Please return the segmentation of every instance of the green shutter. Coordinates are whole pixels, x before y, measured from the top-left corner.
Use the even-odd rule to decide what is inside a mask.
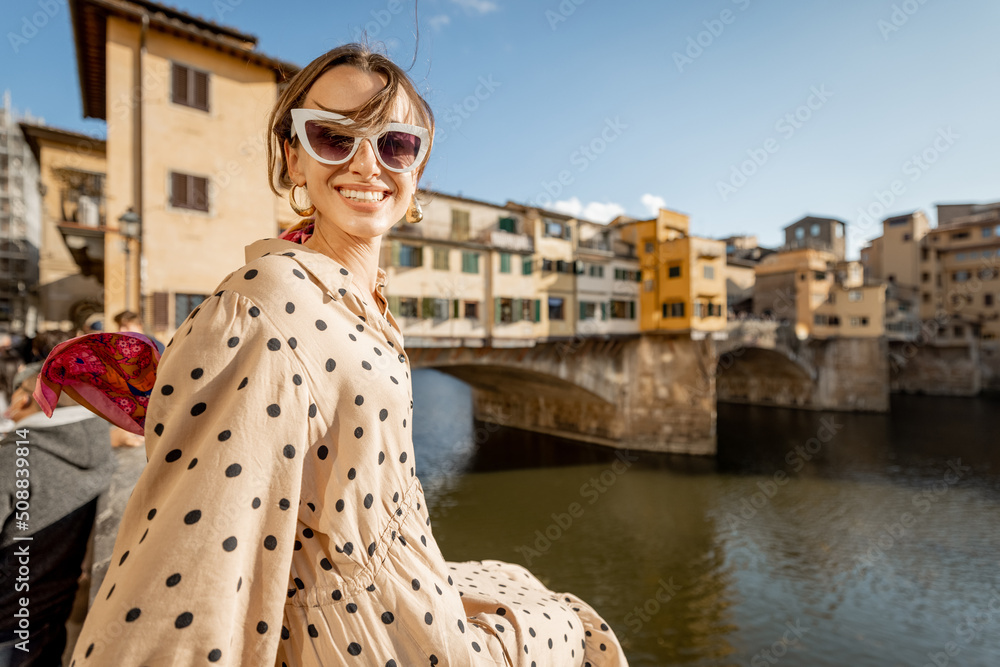
[[[640,270],[636,270],[638,271],[635,271],[635,281],[637,282],[641,282],[642,278],[642,273]]]
[[[534,321],[539,323],[540,319],[540,299],[535,299],[534,304],[535,309],[534,314]]]
[[[414,251],[416,262],[414,266],[419,266],[417,267],[423,266],[423,262],[424,248],[423,246],[418,246],[414,248]]]
[[[601,309],[601,320],[607,320],[607,303],[603,301],[600,305]]]
[[[519,298],[514,298],[512,304],[512,321],[515,322],[521,321],[521,316],[522,300]]]
[[[631,319],[635,319],[635,302],[630,300],[629,305],[629,318]]]
[[[585,302],[581,301],[579,303],[579,318],[580,320],[584,320],[586,316],[585,313]]]
[[[532,256],[528,256],[523,259],[522,264],[522,275],[531,275],[533,266]]]
[[[457,299],[453,299],[453,315],[454,319],[459,317],[459,300]]]
[[[395,267],[400,266],[400,242],[394,239],[391,243],[391,266]]]
[[[501,300],[498,296],[494,298],[495,305],[494,324],[500,323],[501,319]]]
[[[425,297],[421,299],[422,303],[422,317],[426,319],[427,318],[433,318],[433,299]]]

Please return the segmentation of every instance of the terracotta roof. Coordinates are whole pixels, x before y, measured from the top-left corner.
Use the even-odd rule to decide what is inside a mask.
[[[75,42],[84,116],[106,120],[106,58],[107,20],[111,15],[139,24],[147,16],[150,28],[214,49],[250,64],[272,69],[278,82],[286,80],[300,70],[297,65],[276,59],[254,50],[257,42],[256,37],[170,7],[146,0],[68,0]]]

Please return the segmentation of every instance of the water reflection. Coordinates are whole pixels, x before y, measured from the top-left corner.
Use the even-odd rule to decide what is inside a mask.
[[[916,665],[951,664],[993,666],[1000,664],[1000,530],[997,434],[1000,418],[995,401],[903,397],[893,402],[893,415],[848,415],[722,405],[719,410],[719,456],[715,459],[642,455],[633,461],[602,448],[473,423],[467,386],[436,371],[422,370],[414,373],[414,435],[419,469],[431,507],[435,533],[447,558],[454,560],[497,558],[525,564],[553,589],[573,591],[592,603],[614,626],[634,665]]]

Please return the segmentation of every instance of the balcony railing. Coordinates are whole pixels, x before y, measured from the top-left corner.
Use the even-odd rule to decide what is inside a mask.
[[[61,221],[93,228],[102,228],[106,226],[106,215],[104,191],[105,174],[72,169],[59,169],[54,172],[62,187],[60,191],[60,205]]]

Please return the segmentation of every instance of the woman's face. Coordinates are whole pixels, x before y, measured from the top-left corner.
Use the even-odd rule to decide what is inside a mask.
[[[416,188],[416,170],[402,174],[386,170],[376,158],[371,141],[364,139],[351,159],[341,165],[327,165],[316,161],[306,152],[299,140],[293,148],[286,139],[284,146],[289,175],[294,183],[305,186],[310,200],[315,207],[317,224],[335,224],[343,233],[362,238],[370,238],[382,235],[404,216]],[[315,81],[308,91],[303,107],[333,111],[343,114],[359,109],[384,87],[386,82],[382,75],[364,72],[350,65],[339,65],[327,71]],[[397,97],[391,122],[413,123],[410,101],[401,91]],[[385,195],[381,201],[358,201],[345,196],[344,191],[380,191]]]

